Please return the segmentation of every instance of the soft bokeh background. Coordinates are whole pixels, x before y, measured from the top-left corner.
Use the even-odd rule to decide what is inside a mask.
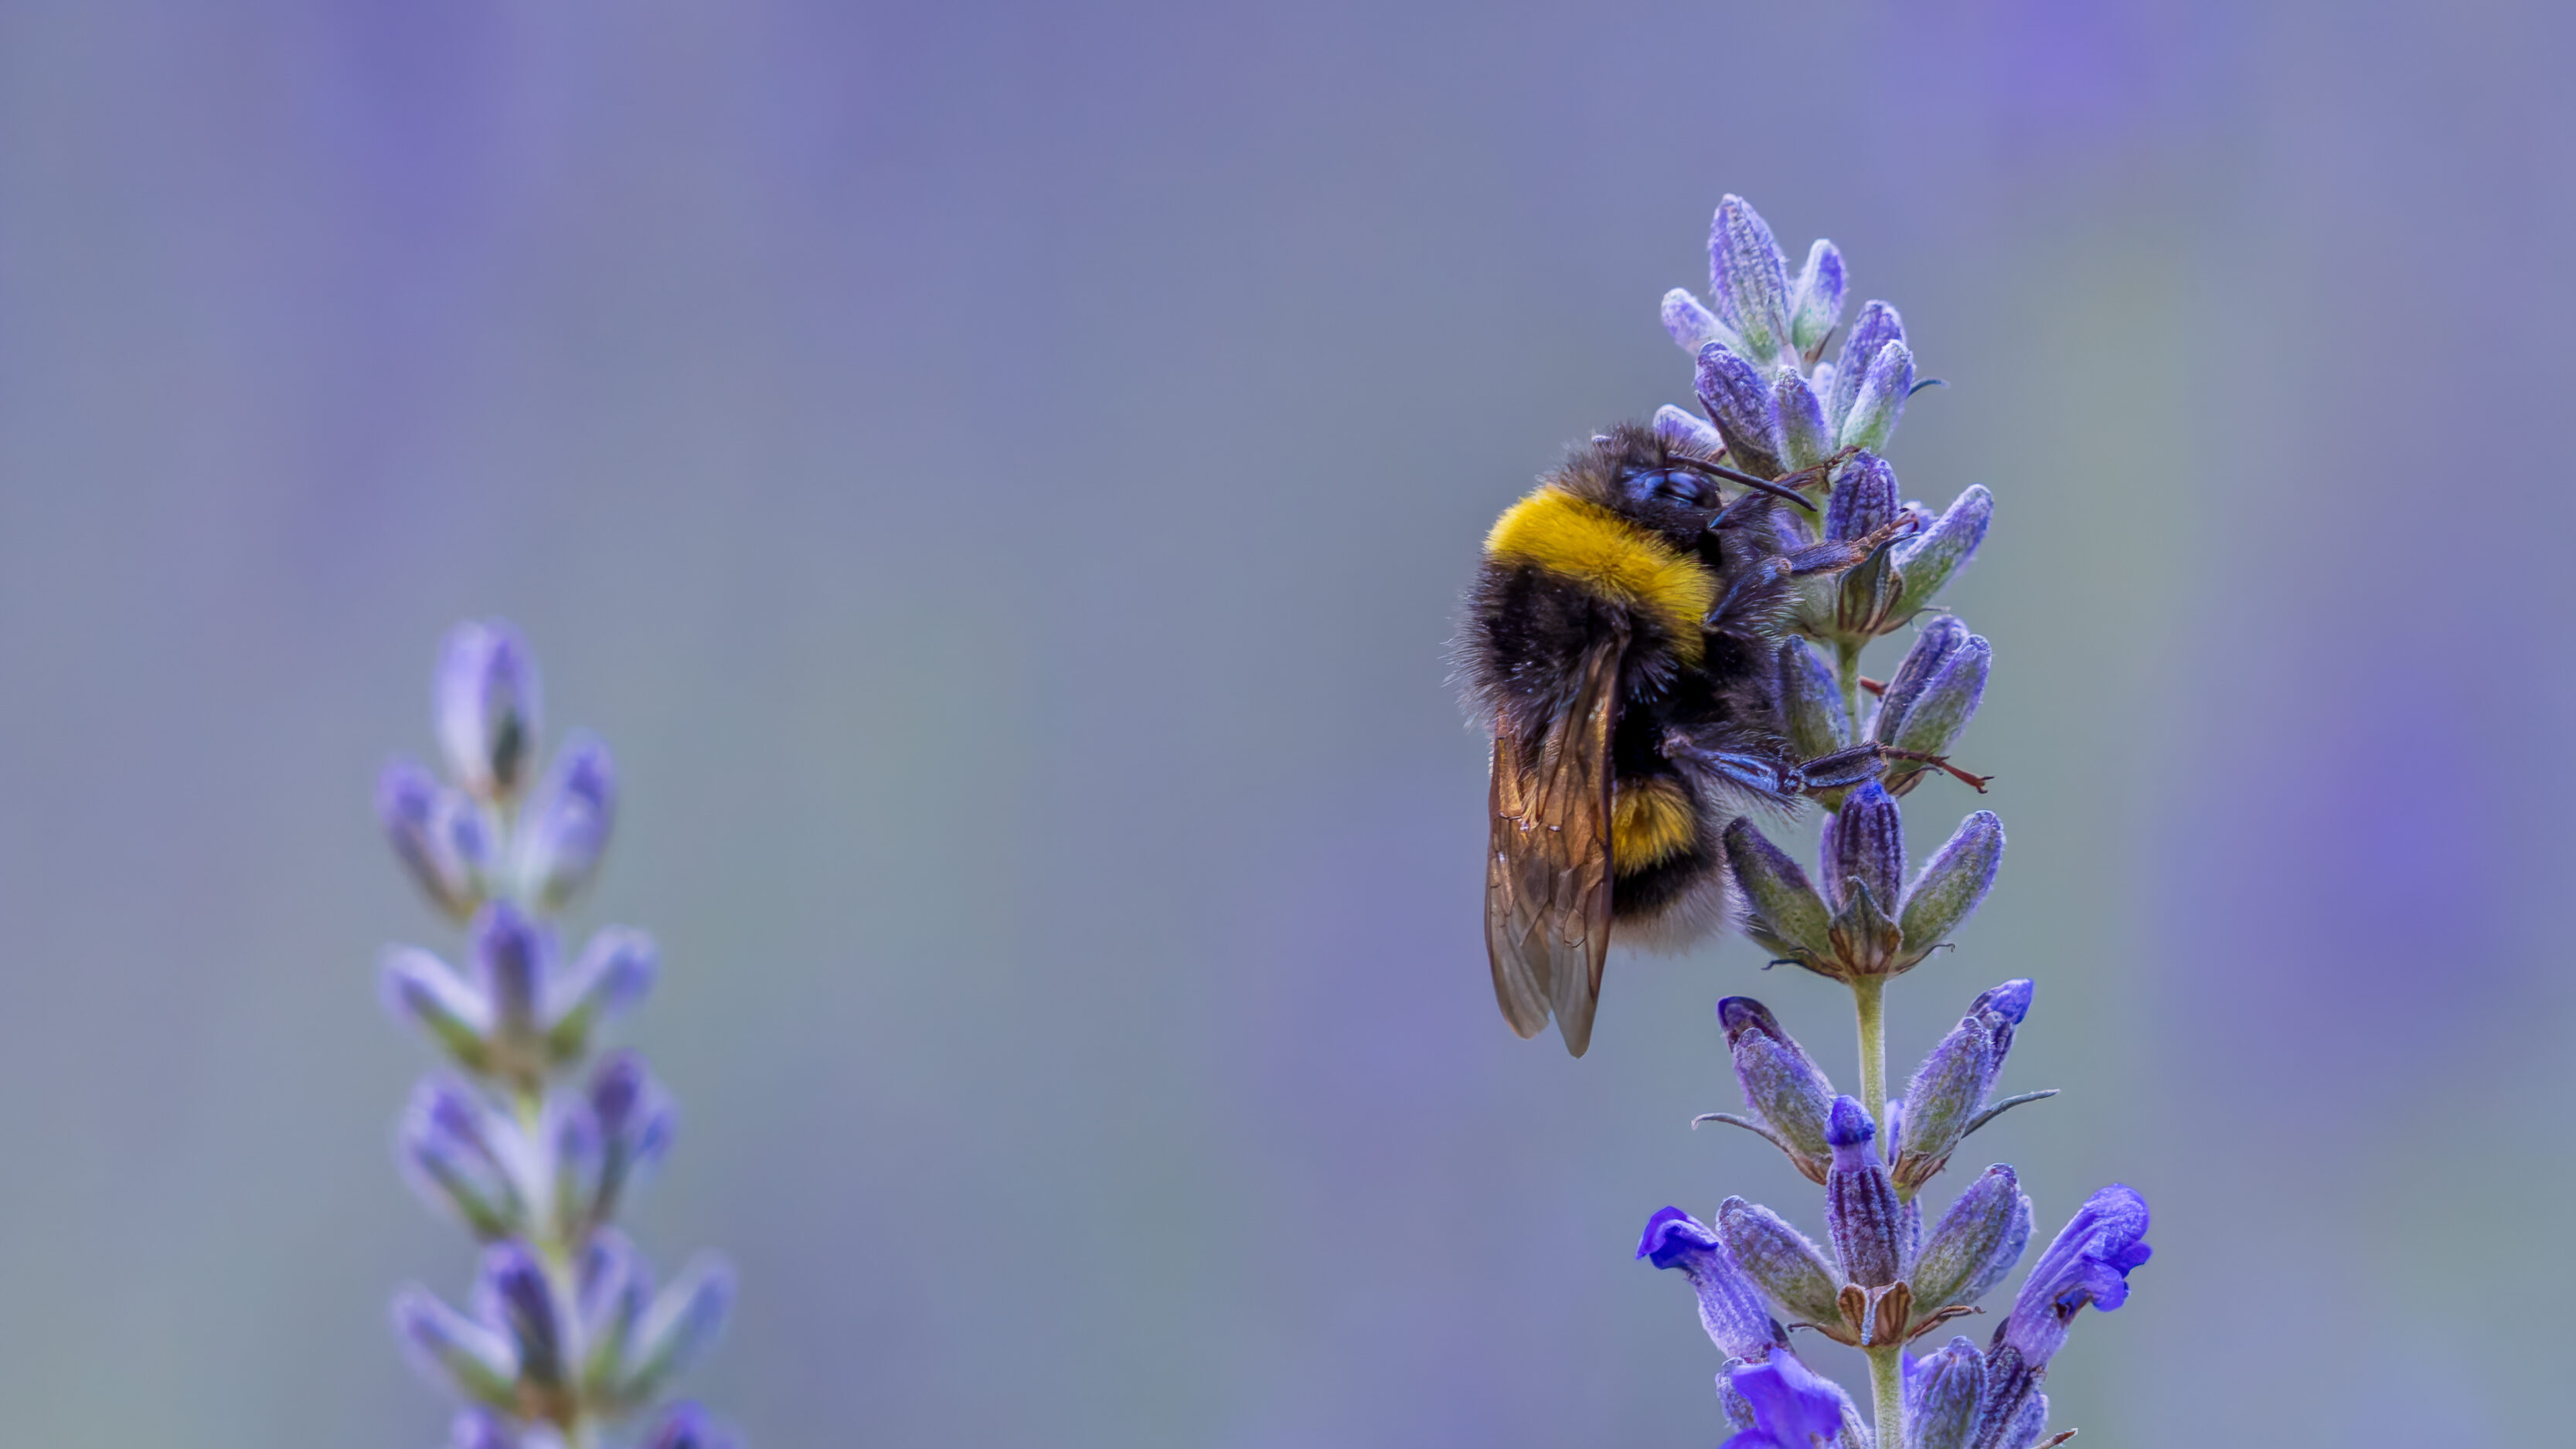
[[[388,938],[453,944],[395,873],[368,812],[384,755],[428,748],[426,672],[449,621],[506,612],[537,642],[556,719],[603,730],[630,786],[620,842],[587,919],[642,923],[666,945],[666,984],[633,1027],[687,1112],[679,1153],[637,1218],[658,1255],[721,1244],[744,1273],[737,1330],[692,1386],[766,1445],[1705,1445],[1721,1432],[1685,1289],[1627,1256],[1648,1212],[1746,1191],[1813,1223],[1814,1198],[1749,1138],[1681,1125],[1732,1100],[1709,1004],[1755,988],[1846,1074],[1844,1011],[1825,982],[1764,976],[1740,942],[1681,961],[1616,961],[1593,1055],[1513,1040],[1492,1008],[1478,939],[1483,761],[1443,681],[1442,646],[1483,525],[1569,437],[1688,393],[1655,300],[1704,276],[1700,238],[1721,190],[1751,195],[1793,250],[1830,233],[1954,387],[1918,398],[1893,455],[1917,495],[1993,486],[2001,524],[1954,600],[2002,659],[1972,750],[2013,838],[2000,887],[1960,948],[1899,988],[1896,1047],[1909,1062],[1983,985],[2040,980],[2008,1082],[2068,1088],[1980,1141],[2020,1165],[2048,1223],[2115,1176],[2155,1202],[2157,1255],[2127,1311],[2085,1321],[2050,1384],[2087,1445],[2546,1442],[2560,1390],[2575,1003],[2567,969],[2567,464],[2576,211],[2564,12],[2543,4],[1451,4],[862,6],[817,0],[10,2],[0,7],[0,1377],[12,1444],[431,1445],[447,1407],[402,1370],[381,1324],[397,1279],[461,1288],[470,1253],[399,1186],[388,1130],[425,1053],[376,1014],[371,957]],[[1912,797],[1924,846],[1969,805],[1938,784]]]

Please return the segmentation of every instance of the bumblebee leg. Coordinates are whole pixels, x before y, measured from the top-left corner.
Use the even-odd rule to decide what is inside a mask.
[[[1813,793],[1852,786],[1876,778],[1883,772],[1885,756],[1890,753],[1873,743],[1850,747],[1802,762],[1789,768],[1790,789],[1800,793]]]
[[[1790,577],[1804,577],[1841,572],[1860,564],[1882,547],[1914,529],[1918,522],[1910,512],[1862,537],[1850,540],[1828,541],[1799,549],[1786,556]]]

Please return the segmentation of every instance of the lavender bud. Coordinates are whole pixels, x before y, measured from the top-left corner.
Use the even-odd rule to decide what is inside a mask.
[[[1826,898],[1838,907],[1848,904],[1858,886],[1866,888],[1874,902],[1888,907],[1899,901],[1905,863],[1901,811],[1885,789],[1873,781],[1854,788],[1824,825],[1822,859]]]
[[[1790,469],[1801,469],[1820,464],[1835,451],[1834,435],[1828,428],[1822,406],[1805,378],[1792,368],[1782,368],[1773,381],[1773,409],[1779,420],[1782,443],[1782,462]]]
[[[1847,292],[1844,261],[1832,242],[1820,239],[1813,244],[1807,259],[1792,286],[1791,345],[1801,357],[1809,356],[1820,348],[1839,321]]]
[[[493,1007],[487,996],[434,954],[418,948],[394,947],[382,954],[379,971],[379,997],[384,1010],[397,1021],[417,1029],[469,1068],[482,1071],[488,1059],[487,1036],[493,1025]]]
[[[1998,1440],[1997,1449],[2033,1449],[2045,1431],[2048,1415],[2048,1400],[2045,1394],[2035,1390],[2023,1399],[2020,1407]]]
[[[538,926],[509,901],[494,901],[483,908],[470,927],[470,948],[480,985],[493,1004],[495,1025],[500,1035],[522,1039],[535,1035],[537,1027],[537,1005],[544,993],[552,949],[551,934]]]
[[[604,1228],[594,1232],[583,1253],[576,1282],[576,1315],[585,1349],[581,1380],[586,1392],[604,1396],[612,1394],[633,1339],[653,1298],[654,1283],[650,1267],[621,1233]]]
[[[436,720],[438,737],[454,777],[469,793],[484,799],[508,799],[524,788],[536,745],[541,717],[539,681],[532,656],[514,626],[497,620],[459,624],[446,637],[436,684]]]
[[[1999,820],[1990,810],[1971,814],[1917,876],[1905,892],[1899,914],[1905,964],[1920,960],[1970,918],[1993,884],[2005,843]]]
[[[1792,636],[1781,645],[1777,659],[1782,715],[1792,742],[1802,758],[1813,759],[1833,753],[1853,743],[1851,725],[1832,671],[1814,647],[1802,638]]]
[[[483,897],[482,873],[490,857],[489,838],[479,811],[463,793],[444,787],[417,762],[399,758],[389,763],[380,776],[377,795],[378,816],[399,859],[436,906],[458,920],[470,915]]]
[[[518,1376],[518,1360],[510,1340],[494,1329],[452,1309],[424,1289],[414,1286],[399,1291],[391,1306],[392,1321],[398,1340],[418,1371],[429,1381],[469,1400],[504,1406],[510,1403]]]
[[[599,1218],[606,1149],[596,1114],[585,1104],[578,1102],[551,1103],[546,1128],[551,1153],[552,1223],[558,1239],[575,1243]]]
[[[598,1025],[638,1003],[649,990],[658,970],[658,953],[652,938],[642,931],[611,926],[595,933],[572,964],[550,981],[543,1009],[550,1058],[559,1063],[578,1059],[586,1050],[590,1034]]]
[[[1831,1153],[1825,1138],[1833,1095],[1830,1082],[1762,1004],[1750,998],[1730,997],[1719,1002],[1718,1011],[1738,1079],[1750,1109],[1789,1151],[1792,1158],[1810,1178],[1822,1183]]]
[[[1827,1135],[1835,1159],[1827,1181],[1829,1231],[1846,1278],[1864,1288],[1887,1286],[1903,1277],[1903,1214],[1894,1187],[1871,1147],[1876,1128],[1865,1110],[1847,1095],[1834,1102]]]
[[[631,1052],[618,1052],[605,1057],[596,1071],[589,1086],[588,1105],[600,1132],[601,1154],[594,1218],[600,1221],[614,1215],[625,1194],[640,1183],[667,1153],[674,1132],[676,1113],[672,1103],[646,1071],[640,1058]]]
[[[527,811],[518,836],[520,878],[523,892],[543,910],[558,910],[571,901],[594,877],[614,822],[615,782],[612,760],[604,744],[584,734],[570,739]]]
[[[1767,948],[1823,974],[1839,976],[1830,935],[1830,917],[1826,906],[1795,862],[1769,842],[1747,818],[1740,817],[1729,824],[1722,837],[1731,869],[1748,902],[1747,933]]]
[[[1985,1384],[1982,1357],[1969,1339],[1955,1336],[1947,1346],[1922,1358],[1908,1374],[1905,1391],[1908,1440],[1905,1449],[1969,1449],[1969,1437]]]
[[[1974,1122],[2011,1046],[2014,1027],[2028,1006],[2031,983],[2021,979],[1981,995],[1960,1022],[1933,1050],[1911,1081],[1906,1100],[1907,1156],[1923,1160],[1920,1173],[1900,1172],[1900,1179],[1920,1182],[1945,1160]],[[2001,998],[2018,1008],[2010,1018],[1991,1004]]]
[[[1833,384],[1827,395],[1828,415],[1839,432],[1846,428],[1862,386],[1877,355],[1887,344],[1904,342],[1904,330],[1898,310],[1879,300],[1866,303],[1847,334],[1834,368]]]
[[[2025,1361],[2020,1352],[1999,1338],[1989,1345],[1985,1358],[1984,1386],[1967,1440],[1972,1449],[2001,1449],[2035,1394],[2041,1374],[2039,1368]]]
[[[1923,625],[1882,692],[1877,709],[1870,722],[1869,737],[1883,743],[1891,743],[1913,705],[1942,666],[1971,637],[1964,623],[1952,615],[1942,614]]]
[[[1738,1197],[1728,1197],[1719,1210],[1717,1231],[1729,1254],[1745,1273],[1791,1320],[1830,1325],[1840,1323],[1837,1273],[1818,1247],[1773,1212]]]
[[[1972,1304],[2010,1273],[2026,1246],[2032,1228],[2032,1207],[2008,1165],[1996,1164],[1974,1181],[1945,1213],[1924,1248],[1910,1276],[1916,1311],[1927,1313],[1946,1306]]]
[[[2062,1229],[2025,1280],[1999,1336],[2034,1370],[2042,1369],[2064,1343],[2072,1317],[2088,1304],[2110,1312],[2125,1303],[2128,1272],[2149,1260],[2153,1250],[2143,1240],[2148,1227],[2148,1209],[2141,1195],[2124,1185],[2114,1184],[2097,1191]]]
[[[1737,467],[1764,476],[1778,476],[1783,445],[1771,385],[1757,368],[1723,346],[1713,342],[1699,351],[1696,390],[1705,408],[1727,440],[1731,455]]]
[[[1719,431],[1704,420],[1676,407],[1666,405],[1658,408],[1652,419],[1652,428],[1658,439],[1675,451],[1713,458],[1725,451],[1725,442]]]
[[[407,1179],[424,1202],[457,1218],[479,1237],[494,1240],[522,1230],[527,1207],[502,1143],[515,1139],[515,1129],[493,1117],[473,1094],[457,1084],[431,1077],[416,1086],[398,1128],[398,1156]]]
[[[1859,453],[1835,468],[1825,516],[1825,538],[1841,541],[1861,539],[1895,520],[1899,511],[1897,478],[1890,464],[1873,453]]]
[[[1879,735],[1881,742],[1899,750],[1945,757],[1970,721],[1981,700],[1991,665],[1991,647],[1983,637],[1971,635],[1947,657],[1908,705],[1892,736]],[[1897,760],[1889,772],[1890,788],[1901,792],[1912,787],[1920,778],[1924,767]]]
[[[533,1384],[554,1385],[563,1382],[562,1336],[553,1291],[542,1263],[525,1244],[507,1239],[485,1249],[476,1284],[478,1316],[505,1329],[516,1350],[520,1377]]]
[[[1909,617],[1930,604],[1943,588],[1971,561],[1991,522],[1994,502],[1984,487],[1971,485],[1935,523],[1899,541],[1893,555],[1902,580],[1895,606],[1897,618]]]
[[[1785,1336],[1771,1318],[1759,1291],[1711,1230],[1676,1207],[1667,1207],[1652,1215],[1641,1237],[1636,1256],[1659,1269],[1680,1269],[1691,1282],[1698,1298],[1701,1321],[1712,1340],[1731,1357],[1750,1359],[1765,1355],[1777,1344],[1785,1342]]]
[[[1686,289],[1674,288],[1665,295],[1661,308],[1663,325],[1676,343],[1695,357],[1706,344],[1734,340],[1724,325]]]
[[[702,1254],[654,1299],[639,1328],[620,1396],[630,1403],[648,1398],[693,1363],[716,1340],[728,1312],[735,1285],[733,1270],[719,1258]]]
[[[1747,202],[1731,194],[1724,197],[1713,221],[1711,238],[1712,294],[1719,319],[1735,331],[1747,356],[1768,363],[1790,342],[1789,290],[1785,259],[1768,226]]]
[[[1913,355],[1903,342],[1890,342],[1879,350],[1859,384],[1852,407],[1841,422],[1837,446],[1880,450],[1895,430],[1915,378]]]
[[[640,1449],[733,1449],[738,1441],[714,1428],[701,1408],[693,1402],[683,1401],[670,1407],[643,1441]]]

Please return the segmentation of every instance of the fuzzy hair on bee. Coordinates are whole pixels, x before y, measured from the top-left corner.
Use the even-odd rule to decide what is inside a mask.
[[[1804,793],[1866,780],[1881,768],[1875,746],[1800,761],[1782,718],[1776,657],[1798,579],[1850,567],[1886,539],[1793,546],[1778,526],[1776,509],[1813,507],[1796,489],[1825,470],[1766,481],[1740,472],[1633,422],[1575,447],[1491,528],[1455,651],[1470,706],[1494,736],[1486,934],[1497,997],[1509,1025],[1528,1038],[1554,1016],[1569,1052],[1586,1051],[1608,943],[1675,952],[1731,924],[1739,910],[1720,842],[1727,824],[1745,813],[1794,809]]]

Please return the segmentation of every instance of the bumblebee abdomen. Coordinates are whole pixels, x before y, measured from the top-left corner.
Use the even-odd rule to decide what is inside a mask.
[[[1693,851],[1701,831],[1697,810],[1681,780],[1670,776],[1615,779],[1611,820],[1612,861],[1616,877],[1633,877]]]

